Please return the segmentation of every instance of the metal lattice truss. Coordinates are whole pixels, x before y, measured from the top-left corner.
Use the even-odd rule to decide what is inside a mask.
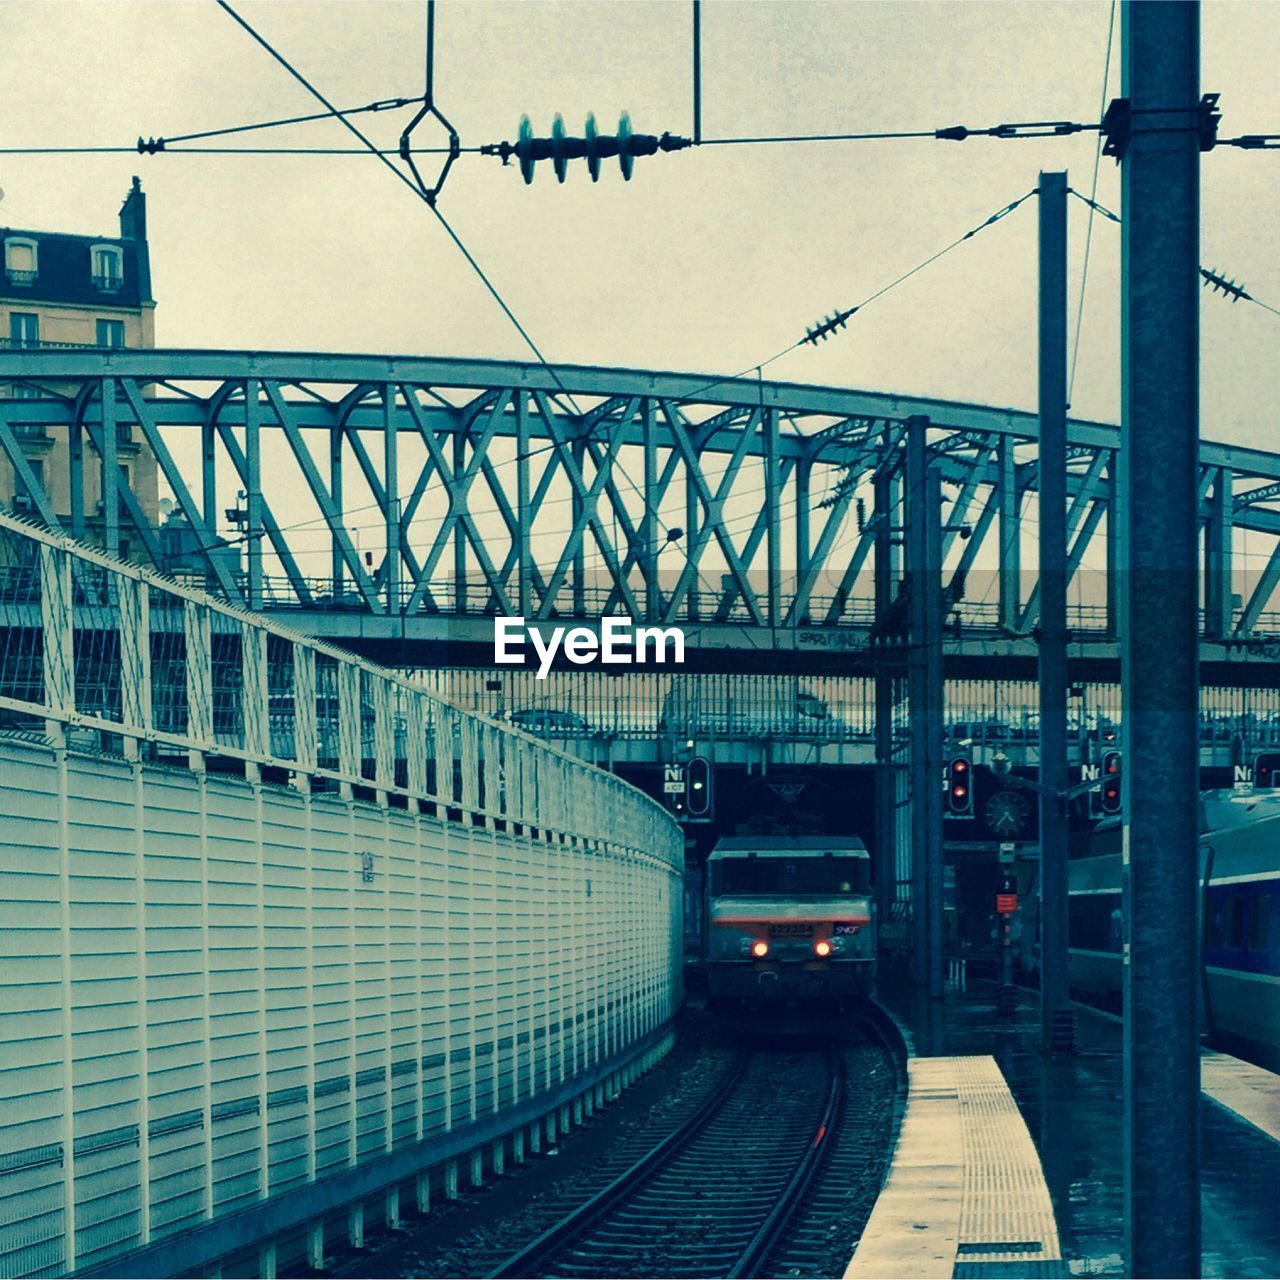
[[[1029,413],[856,391],[660,373],[451,360],[220,352],[39,350],[0,354],[0,378],[38,398],[0,401],[0,447],[15,472],[14,490],[47,526],[115,546],[127,530],[157,567],[175,571],[135,477],[122,468],[125,450],[145,456],[189,531],[182,566],[212,592],[254,609],[309,610],[308,630],[343,612],[404,635],[435,620],[517,614],[533,620],[623,612],[652,623],[698,623],[703,644],[736,631],[758,644],[840,628],[871,630],[876,532],[894,531],[889,571],[899,576],[905,419],[927,417],[930,458],[943,477],[944,566],[953,621],[973,637],[1030,637],[1038,619],[1034,540],[1037,483],[1036,418]],[[1206,442],[1201,451],[1204,592],[1203,633],[1209,641],[1232,646],[1280,632],[1267,608],[1280,581],[1280,456]],[[1124,563],[1118,429],[1104,423],[1069,422],[1068,540],[1072,631],[1114,642],[1119,626],[1116,565]],[[27,462],[30,437],[42,432],[68,453],[67,499],[55,502]],[[101,516],[85,511],[86,475],[100,476]],[[1240,563],[1238,531],[1250,531],[1258,568]],[[867,512],[877,474],[890,509]]]
[[[510,726],[472,713],[365,661],[174,583],[145,568],[120,562],[11,516],[0,513],[0,728],[43,732],[56,740],[77,732],[123,739],[125,755],[220,757],[289,777],[300,787],[364,788],[384,801],[484,826],[502,822],[549,840],[585,842],[605,850],[680,866],[683,854],[677,826],[660,805],[622,781]]]

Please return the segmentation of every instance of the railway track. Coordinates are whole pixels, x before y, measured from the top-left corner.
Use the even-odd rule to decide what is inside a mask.
[[[757,1273],[782,1237],[818,1173],[840,1115],[846,1056],[833,1042],[820,1051],[798,1048],[752,1050],[695,1114],[589,1200],[490,1273],[495,1277],[749,1276]]]

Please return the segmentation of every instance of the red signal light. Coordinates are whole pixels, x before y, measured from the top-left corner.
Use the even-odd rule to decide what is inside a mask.
[[[971,767],[971,760],[965,755],[954,755],[948,760],[946,768],[946,777],[947,813],[954,817],[973,817],[973,799],[967,778]]]

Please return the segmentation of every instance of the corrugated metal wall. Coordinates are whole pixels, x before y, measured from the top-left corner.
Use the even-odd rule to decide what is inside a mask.
[[[609,1058],[667,1020],[679,1000],[680,880],[671,860],[467,824],[350,799],[0,739],[0,1274],[22,1276],[82,1269],[510,1108]]]

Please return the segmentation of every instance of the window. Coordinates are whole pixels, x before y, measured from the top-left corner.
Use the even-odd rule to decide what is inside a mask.
[[[39,346],[39,316],[31,313],[10,312],[10,345],[19,348],[35,348]]]
[[[125,344],[124,322],[122,320],[98,319],[96,323],[97,337],[97,345],[101,347],[118,348],[123,348]]]
[[[869,885],[869,863],[867,859],[818,857],[791,860],[780,858],[725,858],[713,864],[713,893],[728,895],[740,894],[790,897],[800,895],[842,896],[867,893]]]
[[[119,247],[108,245],[94,245],[91,250],[91,265],[92,279],[95,286],[106,291],[118,290],[123,285],[123,252]]]
[[[1270,895],[1263,893],[1253,895],[1250,920],[1249,950],[1259,952],[1267,951],[1269,939],[1272,902]]]
[[[1244,909],[1245,901],[1243,895],[1239,893],[1232,893],[1227,902],[1226,933],[1225,945],[1231,949],[1238,949],[1244,947]]]
[[[38,250],[36,241],[30,239],[10,237],[5,240],[5,269],[11,284],[30,284],[35,280],[38,273]]]

